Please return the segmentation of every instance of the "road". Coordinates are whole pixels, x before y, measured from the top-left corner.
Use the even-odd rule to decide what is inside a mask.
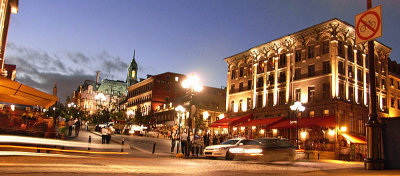
[[[156,175],[207,175],[211,176],[216,175],[282,175],[379,175],[400,175],[400,171],[396,170],[374,171],[367,171],[363,169],[363,163],[359,162],[347,162],[327,160],[313,161],[282,162],[260,163],[249,161],[239,161],[211,160],[200,158],[185,159],[164,155],[154,155],[146,151],[142,151],[154,138],[131,137],[136,140],[133,140],[128,136],[129,143],[137,145],[129,149],[124,149],[129,153],[122,155],[104,155],[92,154],[78,155],[71,153],[65,153],[62,155],[51,153],[41,153],[43,156],[0,156],[0,175],[100,175],[135,175],[139,174]],[[71,138],[67,140],[74,141],[87,142],[88,137],[92,136],[92,143],[96,144],[101,143],[100,137],[92,133],[82,131],[78,137]],[[105,146],[118,146],[113,150],[117,151],[120,150],[120,145],[106,144],[102,144]],[[115,135],[113,139],[119,139]],[[168,140],[164,140],[166,145]],[[139,142],[140,140],[148,142]],[[137,151],[135,148],[141,148]],[[157,141],[161,139],[154,139]]]

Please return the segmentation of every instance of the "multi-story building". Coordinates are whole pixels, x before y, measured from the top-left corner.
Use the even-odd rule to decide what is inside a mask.
[[[128,87],[127,103],[127,111],[130,116],[135,116],[135,114],[139,108],[143,116],[147,116],[150,118],[148,115],[152,114],[160,105],[169,104],[175,100],[176,98],[181,96],[184,94],[184,90],[181,85],[182,81],[185,77],[184,75],[176,73],[168,72],[153,76],[149,75],[148,74],[148,78]]]
[[[388,92],[388,108],[389,112],[388,117],[400,117],[400,65],[395,61],[391,61],[389,57],[388,66],[388,71],[389,69],[388,76],[388,80],[387,84]]]
[[[102,109],[104,108],[110,110],[117,109],[120,101],[126,98],[126,82],[117,80],[113,80],[103,79],[100,84],[99,79],[99,71],[97,73],[96,81],[90,80],[86,80],[83,84],[78,87],[77,91],[75,91],[73,97],[73,101],[77,106],[77,107],[82,109],[90,114],[94,114],[98,109]]]
[[[316,136],[327,139],[325,132],[335,129],[337,133],[346,131],[350,134],[365,136],[365,124],[368,118],[369,76],[368,66],[370,61],[368,55],[368,47],[364,44],[355,45],[354,27],[349,24],[338,19],[333,19],[285,36],[234,55],[225,59],[228,66],[228,73],[226,107],[230,117],[241,116],[252,114],[255,119],[278,117],[283,118],[279,124],[258,124],[264,128],[271,126],[275,129],[266,134],[272,134],[296,140],[296,130],[292,130],[299,123],[300,131],[304,132],[304,143],[316,140]],[[387,117],[391,114],[387,106],[388,88],[388,83],[391,77],[396,77],[388,73],[388,57],[392,49],[379,42],[375,41],[376,82],[379,112],[379,117]],[[290,110],[290,105],[297,101],[303,103],[306,111],[296,114]],[[333,119],[321,126],[318,121],[322,121],[324,117]],[[264,131],[259,128],[252,127],[253,131]],[[290,119],[300,117],[299,122]],[[307,120],[307,125],[301,122]]]
[[[209,129],[210,124],[221,119],[225,117],[225,108],[226,90],[222,88],[216,88],[212,87],[204,86],[202,91],[194,95],[191,103],[196,109],[194,116],[194,121],[192,121],[192,126],[198,126],[202,126],[202,129]],[[172,102],[168,104],[159,105],[153,114],[153,116],[156,122],[155,123],[159,126],[165,127],[165,129],[171,129],[171,127],[176,126],[179,122],[178,115],[175,109],[177,106],[181,105],[187,109],[186,113],[183,115],[181,123],[186,126],[190,124],[184,122],[189,116],[189,103],[190,99],[187,93],[181,97],[177,98],[176,101]],[[202,124],[196,122],[196,120],[202,122]]]

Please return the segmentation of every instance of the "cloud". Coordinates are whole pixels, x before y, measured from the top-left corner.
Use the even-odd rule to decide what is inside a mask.
[[[58,95],[60,102],[64,103],[67,96],[72,96],[73,91],[86,80],[95,80],[96,76],[96,71],[100,70],[103,75],[107,75],[111,78],[118,78],[124,80],[128,64],[123,61],[117,56],[113,56],[105,51],[98,53],[96,57],[85,55],[84,53],[71,51],[56,53],[52,53],[38,49],[29,48],[11,43],[7,43],[7,50],[5,62],[8,64],[15,64],[17,67],[17,71],[16,80],[22,83],[46,92],[51,93],[55,83],[58,85]]]

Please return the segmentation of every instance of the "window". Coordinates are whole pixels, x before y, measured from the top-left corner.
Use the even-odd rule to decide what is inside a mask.
[[[316,76],[315,75],[315,65],[309,65],[308,68],[308,77]]]
[[[257,88],[262,87],[263,87],[264,81],[263,77],[259,77],[257,83]]]
[[[381,79],[382,81],[381,80],[382,88],[383,89],[385,89],[385,79]]]
[[[360,50],[357,50],[357,56],[356,54],[357,58],[357,64],[361,66],[363,66],[363,59],[362,54]]]
[[[285,82],[286,82],[286,73],[287,72],[284,71],[280,72],[279,81],[280,83]]]
[[[240,82],[239,85],[239,92],[243,91],[243,82]]]
[[[262,106],[262,95],[258,95],[257,98],[257,108],[261,108]]]
[[[308,102],[311,102],[315,101],[315,87],[308,87]]]
[[[279,105],[284,105],[286,101],[285,102],[286,95],[285,97],[286,94],[284,90],[280,90],[282,91],[279,91],[279,103],[278,101]]]
[[[301,52],[303,51],[299,50],[296,50],[295,55],[295,62],[297,62],[301,61]]]
[[[270,74],[269,77],[269,83],[270,85],[274,85],[274,74]]]
[[[358,91],[358,103],[361,104],[362,104],[363,100],[363,92],[360,88]]]
[[[397,109],[400,109],[400,99],[397,99]]]
[[[308,58],[313,58],[314,57],[314,53],[315,47],[313,44],[312,46],[308,46]]]
[[[231,106],[230,107],[232,112],[234,112],[234,101],[231,101]]]
[[[393,97],[391,97],[391,107],[394,108],[395,108],[395,98]]]
[[[300,100],[301,96],[301,89],[299,88],[295,90],[295,101],[300,101],[301,99]]]
[[[339,97],[340,99],[344,99],[345,97],[344,91],[344,87],[343,83],[339,83]]]
[[[323,99],[325,99],[325,100],[330,98],[330,83],[323,83]]]
[[[252,80],[248,80],[247,83],[248,81],[247,86],[247,90],[251,90],[252,86]]]
[[[239,72],[239,77],[243,77],[244,75],[244,67],[240,67]]]
[[[350,44],[347,49],[347,53],[348,59],[349,61],[354,62],[354,53],[353,48]]]
[[[323,115],[324,117],[329,116],[329,109],[325,109],[324,111],[323,109]]]
[[[363,73],[361,69],[357,69],[357,80],[363,82],[363,74],[361,73]]]
[[[236,72],[233,68],[231,71],[231,79],[235,79],[236,77]]]
[[[348,97],[349,95],[348,100],[352,102],[354,101],[354,87],[353,86],[349,86],[348,89],[349,89],[348,92],[349,92]]]
[[[350,78],[354,78],[354,71],[352,66],[350,65],[348,65],[348,75]]]
[[[345,75],[345,71],[343,62],[341,61],[339,61],[338,64],[338,73],[344,75]]]
[[[233,84],[231,84],[230,93],[235,93],[235,85]]]
[[[315,117],[315,111],[309,111],[309,117],[312,117],[310,118]]]
[[[269,107],[273,106],[273,95],[274,94],[270,93],[268,95],[268,105]]]
[[[330,61],[326,61],[324,62],[323,63],[323,74],[330,74],[331,72],[331,68]]]
[[[251,98],[247,98],[247,110],[250,110],[252,107],[252,103]]]
[[[279,64],[279,68],[286,67],[286,63],[287,57],[286,59],[286,54],[280,54]]]
[[[294,79],[297,80],[301,78],[301,68],[296,68],[295,71],[295,75]]]
[[[394,87],[394,82],[393,78],[390,78],[390,86],[393,87]]]
[[[329,41],[324,41],[322,44],[322,54],[326,54],[329,53]]]
[[[238,106],[239,112],[242,112],[243,111],[242,106],[243,102],[242,98],[239,102],[239,108]]]
[[[264,61],[259,61],[258,64],[258,68],[257,73],[260,74],[258,73],[263,73],[264,71]]]
[[[338,55],[343,58],[344,58],[344,45],[342,41],[338,41]]]
[[[252,66],[251,65],[247,67],[247,75],[252,75]]]

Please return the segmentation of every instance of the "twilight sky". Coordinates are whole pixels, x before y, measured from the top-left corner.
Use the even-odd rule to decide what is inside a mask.
[[[203,84],[215,87],[226,86],[227,66],[223,59],[253,47],[333,18],[338,18],[354,25],[354,16],[366,10],[366,0],[295,0],[291,1],[251,0],[120,0],[19,0],[19,13],[11,16],[6,53],[6,64],[17,64],[17,81],[50,93],[55,82],[58,82],[60,102],[65,102],[66,95],[71,95],[74,90],[87,79],[95,80],[96,70],[101,71],[101,78],[126,80],[127,67],[132,58],[133,50],[136,49],[136,60],[139,66],[138,76],[145,79],[146,74],[157,74],[169,71],[179,73],[188,74],[194,72],[201,77]],[[377,40],[393,49],[391,58],[400,62],[400,0],[373,0],[373,6],[382,5],[383,21],[383,37]]]

